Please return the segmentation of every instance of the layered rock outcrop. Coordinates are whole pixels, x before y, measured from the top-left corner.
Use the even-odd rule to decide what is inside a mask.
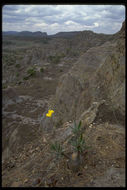
[[[94,102],[100,103],[103,99],[105,103],[101,104],[101,105],[96,114],[95,120],[101,119],[103,121],[109,121],[115,123],[119,123],[124,124],[125,110],[125,28],[123,23],[121,30],[115,34],[115,40],[105,42],[105,43],[100,46],[91,48],[87,50],[87,52],[82,55],[68,73],[64,74],[60,79],[55,95],[50,101],[49,107],[55,110],[55,113],[53,119],[54,125],[59,127],[63,123],[70,120],[79,120],[81,114],[89,109]],[[46,127],[46,122],[42,122],[42,127]]]

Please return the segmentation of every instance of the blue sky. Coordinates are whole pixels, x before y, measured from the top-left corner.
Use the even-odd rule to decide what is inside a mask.
[[[25,30],[34,32],[37,31],[47,32],[47,34],[54,34],[58,32],[65,31],[77,31],[90,30],[97,33],[113,34],[119,31],[122,25],[122,23],[125,19],[125,6],[123,5],[4,5],[2,11],[2,30],[5,31],[23,31]]]

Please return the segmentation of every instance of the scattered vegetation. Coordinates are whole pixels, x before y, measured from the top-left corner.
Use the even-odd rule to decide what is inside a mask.
[[[22,66],[20,64],[16,64],[15,66],[16,68],[20,68]]]
[[[72,52],[72,54],[71,52],[72,56],[77,57],[78,56],[78,52]]]
[[[48,59],[51,63],[56,64],[58,64],[60,62],[61,56],[56,55],[54,56],[49,56]]]
[[[3,84],[2,87],[4,89],[8,88],[7,87],[7,84]]]
[[[74,124],[74,126],[72,128],[72,134],[73,132],[72,138],[69,142],[72,146],[73,147],[73,151],[76,152],[78,162],[80,162],[81,155],[85,150],[86,146],[85,145],[85,139],[83,137],[83,130],[81,128],[81,120],[77,126],[75,121]],[[70,158],[68,159],[72,161],[70,162],[73,162],[73,158],[68,155],[64,152],[63,148],[60,144],[59,142],[55,142],[55,143],[51,145],[51,150],[58,156],[56,157],[64,156],[68,158]]]
[[[71,48],[67,48],[66,50],[66,54],[69,54],[71,52]]]
[[[60,57],[63,58],[65,57],[65,54],[63,53],[62,52]]]
[[[72,131],[74,135],[72,139],[71,140],[71,145],[73,146],[74,150],[78,152],[78,154],[83,152],[85,149],[85,140],[83,139],[83,135],[81,127],[81,120],[77,126],[75,122],[74,123],[74,128],[73,126]]]
[[[9,63],[8,61],[8,66],[12,66],[14,63],[10,61]]]
[[[42,68],[40,68],[40,72],[43,72],[45,70]]]
[[[10,45],[14,45],[14,42],[10,41],[7,41],[3,40],[3,44],[5,47],[5,45],[9,46]]]
[[[43,38],[41,42],[45,44],[48,44],[50,39],[48,38],[44,38],[44,40]]]
[[[23,81],[18,81],[17,83],[19,86],[22,82]]]
[[[35,76],[36,72],[35,68],[34,67],[27,70],[28,77],[29,76]]]
[[[16,77],[20,76],[19,75],[19,73],[16,73]]]
[[[54,144],[51,144],[51,149],[54,153],[55,151],[56,156],[59,157],[63,155],[63,149],[61,145],[56,141]]]
[[[26,76],[22,79],[24,80],[28,80],[29,78],[29,76]]]
[[[27,80],[31,77],[32,77],[36,75],[36,72],[35,67],[33,67],[27,70],[27,74],[23,79],[23,80]]]

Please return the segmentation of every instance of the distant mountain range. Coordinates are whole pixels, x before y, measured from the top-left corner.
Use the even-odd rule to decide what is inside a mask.
[[[15,31],[3,31],[3,35],[10,36],[28,36],[32,37],[30,36],[37,37],[53,37],[57,38],[58,37],[63,37],[65,38],[72,37],[81,33],[83,31],[78,31],[64,32],[59,32],[55,34],[51,35],[47,35],[47,34],[46,32],[42,32],[38,31],[37,32],[23,31],[19,32]],[[93,33],[92,31],[84,31],[88,33],[88,32],[92,32]]]
[[[91,36],[101,35],[104,36],[113,36],[109,34],[105,34],[101,33],[100,34],[96,33],[92,32],[94,31],[89,30],[85,30],[83,31],[77,31],[63,32],[59,32],[55,34],[51,35],[49,35],[45,32],[37,31],[36,32],[24,31],[19,32],[15,31],[4,31],[2,32],[3,36],[12,36],[27,37],[43,37],[58,38],[69,38],[80,35]]]
[[[42,37],[46,37],[47,35],[47,33],[45,32],[36,31],[38,32],[23,31],[19,32],[15,31],[7,31],[2,33],[4,34],[2,35],[7,35],[11,36],[9,35],[14,36],[33,36],[37,37],[35,36],[39,37],[38,36]]]
[[[76,35],[81,33],[81,31],[72,31],[70,32],[59,32],[53,35],[49,35],[52,37],[72,37]]]

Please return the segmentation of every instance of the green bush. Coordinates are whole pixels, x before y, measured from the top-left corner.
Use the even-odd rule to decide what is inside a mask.
[[[28,80],[29,78],[29,76],[26,76],[22,79],[24,80]]]
[[[19,75],[19,73],[16,73],[16,77],[20,76]]]
[[[85,141],[83,137],[83,132],[81,128],[81,120],[77,126],[75,122],[74,125],[72,128],[73,136],[71,140],[69,141],[73,147],[74,151],[76,151],[78,154],[79,156],[85,149]],[[63,155],[67,157],[67,156],[64,152],[62,147],[58,142],[54,142],[56,143],[52,144],[51,149],[56,152],[57,156],[59,153],[59,155]]]
[[[8,66],[11,66],[15,63],[12,62],[8,62]]]
[[[72,52],[72,54],[71,52],[72,56],[76,57],[77,55],[78,57],[78,53],[76,52]]]
[[[54,56],[49,56],[48,59],[50,61],[54,64],[58,64],[60,62],[61,56],[56,55]]]
[[[80,153],[84,151],[85,149],[85,139],[84,141],[83,137],[81,133],[80,136],[77,138],[73,139],[71,143],[73,147],[76,152],[80,152]]]
[[[17,84],[19,85],[23,82],[21,81],[17,82]]]
[[[40,72],[43,72],[45,70],[42,68],[40,68]]]
[[[63,52],[61,55],[61,58],[64,58],[65,56],[65,54]]]
[[[71,48],[67,48],[66,50],[66,54],[69,54],[71,52]]]
[[[20,64],[16,64],[15,66],[16,68],[20,68],[22,66]]]
[[[30,76],[35,76],[36,72],[37,71],[33,68],[27,70],[27,74]]]
[[[82,132],[83,134],[81,127],[81,120],[77,126],[75,122],[74,123],[74,127],[72,129],[73,135],[74,133],[73,137],[70,142],[76,152],[77,150],[78,154],[80,151],[80,153],[84,151],[85,147],[85,140],[83,138]]]
[[[7,87],[6,83],[5,85],[4,83],[2,86],[3,89],[6,89]]]
[[[43,38],[42,43],[47,44],[50,42],[46,39],[44,39]]]
[[[76,137],[80,135],[81,133],[81,120],[77,126],[75,121],[74,123],[74,127],[72,127],[72,131]]]
[[[55,152],[55,153],[57,156],[58,157],[63,155],[63,149],[61,145],[56,141],[55,143],[51,144],[51,147],[50,147],[53,152]]]
[[[70,160],[69,161],[68,163],[70,163],[70,169],[72,169],[75,173],[75,171],[77,172],[80,168],[80,167],[82,164],[82,158],[81,154],[85,151],[86,147],[85,145],[85,141],[83,137],[83,132],[81,128],[81,120],[77,126],[75,122],[73,128],[72,126],[72,130],[73,134],[72,137],[69,141],[69,143],[73,146],[74,152],[73,150],[73,154],[71,154],[71,156],[65,153],[65,152],[59,142],[55,142],[55,143],[51,145],[51,150],[56,154],[57,158],[61,158],[59,157],[63,156]]]

